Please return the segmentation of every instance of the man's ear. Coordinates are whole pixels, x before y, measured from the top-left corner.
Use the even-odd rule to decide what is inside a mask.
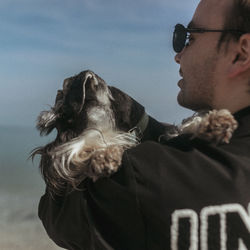
[[[250,34],[245,34],[243,35],[242,35],[237,43],[236,48],[237,49],[233,52],[231,66],[229,72],[229,77],[232,78],[236,77],[244,73],[249,70],[250,70]]]

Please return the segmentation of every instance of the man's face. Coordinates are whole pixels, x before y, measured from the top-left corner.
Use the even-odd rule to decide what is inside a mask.
[[[190,33],[190,44],[184,48],[181,52],[177,54],[175,58],[176,62],[180,64],[180,74],[183,78],[177,83],[181,90],[178,95],[178,101],[180,105],[193,110],[209,109],[214,108],[215,96],[218,96],[219,83],[221,79],[221,75],[223,72],[223,60],[221,60],[224,55],[222,47],[220,51],[217,50],[217,46],[221,33],[213,32],[214,33],[207,32],[203,33]],[[223,29],[226,15],[230,9],[232,0],[202,0],[198,6],[190,24],[190,28],[219,29]]]

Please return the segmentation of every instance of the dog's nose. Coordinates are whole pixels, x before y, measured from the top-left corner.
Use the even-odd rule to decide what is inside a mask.
[[[89,79],[92,86],[98,86],[98,81],[94,74],[95,73],[89,72],[88,72],[85,77],[85,79],[89,80],[87,79]]]
[[[96,77],[93,75],[92,76],[93,83],[96,87],[98,85],[98,81]]]
[[[85,80],[83,84],[87,91],[88,88],[88,90],[91,89],[95,93],[102,85],[98,80],[98,79],[93,73],[89,73],[85,76]]]

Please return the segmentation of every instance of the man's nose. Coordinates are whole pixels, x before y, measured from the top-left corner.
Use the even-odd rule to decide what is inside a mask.
[[[175,55],[175,59],[176,63],[180,64],[181,57],[183,52],[183,50]]]

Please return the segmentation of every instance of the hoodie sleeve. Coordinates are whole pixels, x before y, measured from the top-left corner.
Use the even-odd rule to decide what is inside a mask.
[[[63,197],[59,196],[51,196],[47,189],[40,200],[38,213],[45,229],[50,238],[60,247],[72,250],[114,250],[126,250],[124,249],[137,250],[146,249],[145,245],[144,224],[142,216],[138,207],[138,202],[136,197],[135,182],[129,161],[125,155],[119,171],[115,174],[108,178],[103,178],[95,182],[87,180],[84,186],[84,191],[80,191],[76,190]]]

